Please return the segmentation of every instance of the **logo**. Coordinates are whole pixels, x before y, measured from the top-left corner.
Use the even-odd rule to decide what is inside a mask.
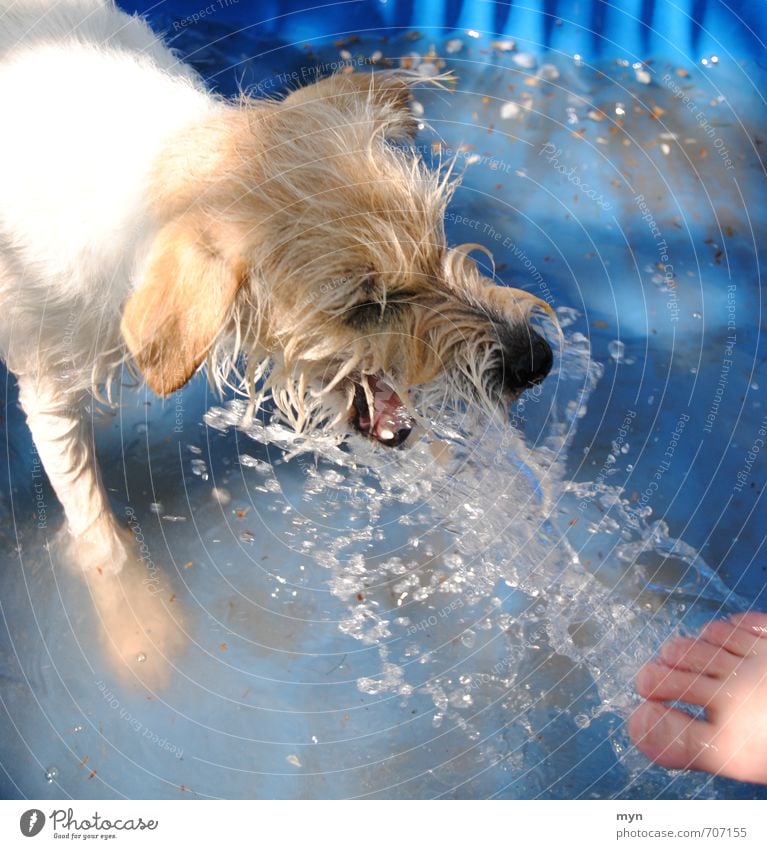
[[[28,837],[33,837],[39,834],[45,824],[45,816],[41,810],[37,809],[31,809],[22,814],[20,821],[20,829],[23,834]]]

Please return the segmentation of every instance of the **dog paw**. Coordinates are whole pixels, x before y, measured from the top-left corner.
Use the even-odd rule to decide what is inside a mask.
[[[145,564],[135,559],[128,559],[119,572],[83,571],[100,625],[103,646],[115,671],[126,684],[140,684],[153,691],[165,687],[173,675],[178,657],[188,641],[182,612],[165,577],[155,572],[149,580]]]
[[[140,684],[152,690],[163,688],[171,680],[177,659],[187,642],[182,612],[166,576],[155,562],[142,556],[130,531],[119,526],[111,514],[94,523],[86,532],[75,537],[70,535],[60,539],[68,565],[86,582],[99,624],[100,641],[114,669],[125,684]]]

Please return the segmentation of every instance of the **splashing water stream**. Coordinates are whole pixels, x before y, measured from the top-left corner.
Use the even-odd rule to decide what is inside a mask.
[[[337,625],[342,633],[378,651],[380,671],[357,679],[357,688],[369,697],[401,696],[403,712],[411,698],[426,696],[433,704],[432,726],[457,725],[476,746],[487,764],[504,760],[530,779],[530,746],[550,735],[563,717],[576,733],[603,715],[623,720],[634,703],[632,680],[637,669],[672,631],[699,623],[714,614],[738,609],[738,601],[690,546],[670,537],[664,521],[653,521],[604,476],[588,483],[567,480],[567,448],[603,369],[591,359],[588,340],[581,334],[569,333],[555,375],[517,404],[506,431],[455,413],[433,423],[433,431],[402,450],[385,450],[355,436],[343,444],[326,436],[298,436],[275,419],[245,426],[248,437],[286,452],[272,466],[242,455],[241,461],[270,493],[280,492],[281,464],[298,462],[306,479],[293,523],[301,555],[326,572],[331,593],[346,605],[347,615]],[[612,748],[628,772],[628,787],[648,766],[629,746],[619,722],[611,723]],[[246,408],[243,402],[235,401],[206,413],[206,424],[219,430],[240,424]],[[537,764],[541,792],[552,778]]]

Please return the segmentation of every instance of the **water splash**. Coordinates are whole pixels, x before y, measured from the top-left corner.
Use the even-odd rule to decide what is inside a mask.
[[[358,436],[344,441],[327,434],[299,436],[275,418],[243,427],[249,438],[281,450],[272,466],[243,453],[239,463],[253,476],[253,488],[288,498],[279,481],[280,463],[298,463],[305,478],[293,519],[297,551],[327,573],[327,586],[348,612],[337,627],[342,634],[378,651],[380,671],[357,679],[358,691],[372,697],[427,698],[433,707],[432,726],[458,728],[480,747],[483,763],[503,761],[511,770],[529,770],[526,752],[552,729],[552,714],[567,721],[573,735],[589,731],[600,716],[624,719],[635,701],[631,686],[636,671],[670,633],[740,605],[693,548],[671,537],[666,524],[632,503],[606,473],[592,481],[570,481],[566,469],[568,450],[603,368],[591,359],[588,338],[571,331],[555,372],[541,389],[524,397],[512,412],[513,427],[503,430],[465,414],[433,422],[433,432],[416,439],[406,450],[386,450]],[[631,748],[619,721],[610,733],[613,753],[627,771],[627,787],[642,776],[648,764]],[[235,401],[206,413],[207,425],[224,430],[243,422],[245,403]],[[537,767],[537,780],[545,782],[545,768]],[[500,714],[504,733],[497,733]]]

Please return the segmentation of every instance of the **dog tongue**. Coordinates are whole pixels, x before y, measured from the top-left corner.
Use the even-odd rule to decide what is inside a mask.
[[[372,437],[385,444],[393,446],[401,444],[407,437],[413,428],[414,421],[405,408],[401,400],[392,387],[385,382],[373,376],[367,376],[368,384],[373,397],[372,421],[369,427],[369,433]]]

